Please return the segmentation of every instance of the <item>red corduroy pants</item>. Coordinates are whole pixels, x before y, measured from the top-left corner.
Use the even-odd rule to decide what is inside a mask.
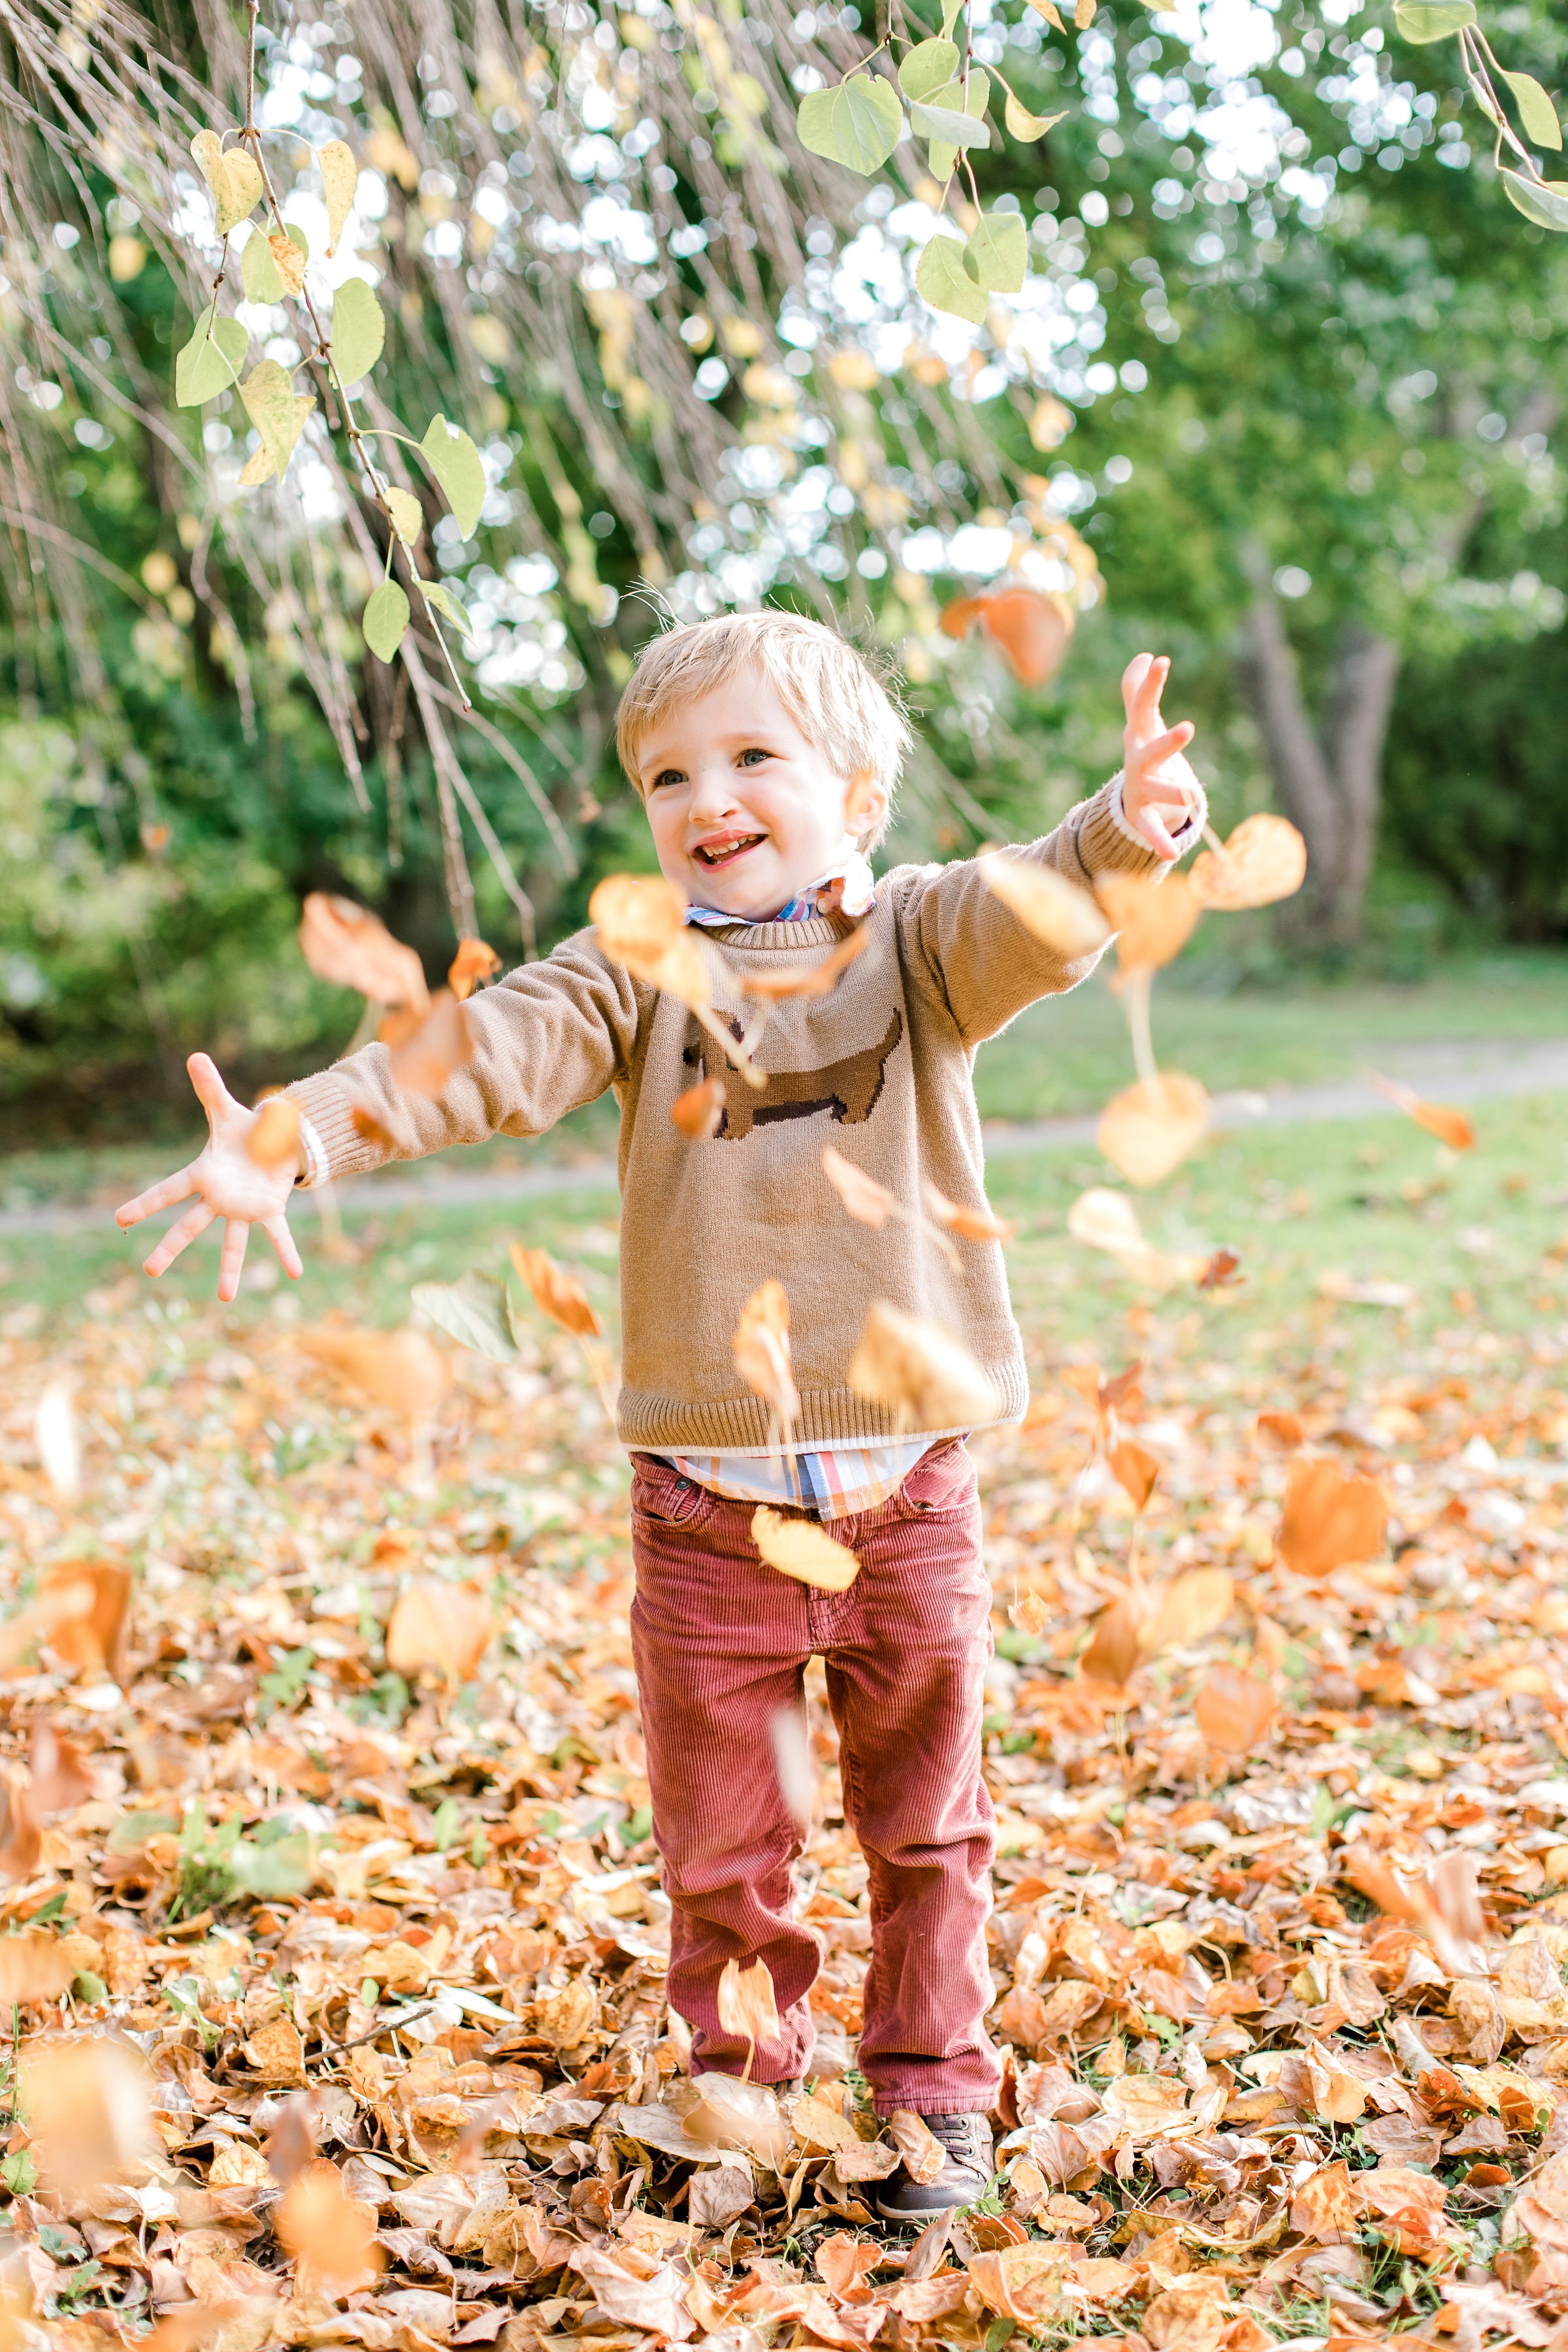
[[[822,1955],[814,1929],[793,1915],[794,1874],[802,1832],[780,1787],[773,1720],[783,1713],[803,1722],[803,1675],[810,1656],[821,1654],[838,1733],[845,1811],[868,1864],[872,1946],[858,2061],[881,2113],[989,2111],[1001,2074],[981,2020],[993,1997],[984,1942],[995,1828],[982,1770],[983,1676],[992,1648],[975,1471],[961,1440],[933,1447],[885,1504],[833,1524],[832,1533],[860,1558],[858,1580],[840,1595],[812,1589],[763,1564],[749,1533],[754,1506],[717,1497],[655,1455],[634,1454],[633,1537],[637,1589],[631,1621],[656,1835],[673,1912],[668,2000],[693,2027],[692,2071],[742,2072],[747,2043],[720,2026],[716,1995],[725,1962],[764,1959],[773,1980],[783,2038],[758,2050],[752,2078],[770,2083],[808,2073],[815,2033],[807,2000]]]

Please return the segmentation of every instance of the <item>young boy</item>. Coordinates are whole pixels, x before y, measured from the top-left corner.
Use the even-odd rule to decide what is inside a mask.
[[[992,1644],[975,1474],[960,1428],[906,1433],[850,1387],[847,1370],[869,1304],[879,1297],[956,1332],[989,1378],[1005,1421],[1024,1412],[1028,1381],[997,1244],[964,1243],[959,1273],[915,1226],[850,1224],[821,1167],[826,1140],[913,1207],[924,1179],[965,1205],[984,1201],[984,1154],[972,1077],[975,1049],[1038,996],[1074,986],[1096,960],[1064,961],[1025,929],[969,863],[897,868],[874,883],[866,857],[884,835],[908,729],[868,666],[826,626],[768,611],[671,629],[647,646],[620,706],[617,747],[647,811],[659,866],[739,976],[809,971],[862,919],[871,940],[827,992],[777,1001],[758,1055],[769,1082],[759,1094],[731,1073],[726,1123],[703,1141],[684,1139],[669,1110],[700,1074],[705,1035],[683,1003],[635,980],[584,930],[468,1003],[479,1050],[436,1102],[396,1093],[379,1044],[291,1089],[303,1115],[300,1165],[263,1171],[244,1152],[254,1115],[232,1099],[205,1055],[189,1064],[212,1132],[197,1160],[118,1212],[122,1226],[194,1193],[196,1202],[145,1261],[154,1276],[216,1216],[227,1219],[218,1296],[236,1296],[249,1224],[261,1223],[290,1276],[302,1270],[285,1217],[292,1185],[359,1174],[400,1155],[353,1124],[356,1101],[415,1140],[407,1157],[504,1132],[534,1136],[613,1087],[619,1101],[624,1380],[618,1425],[634,1461],[635,1651],[658,1842],[673,1910],[669,2002],[693,2026],[692,2069],[739,2073],[746,2045],[719,2024],[716,1992],[726,1961],[766,1960],[776,1991],[783,2038],[758,2052],[757,2078],[791,2085],[809,2068],[818,1943],[790,1908],[800,1836],[774,1759],[778,1717],[800,1718],[805,1663],[821,1654],[839,1737],[845,1807],[868,1864],[873,1933],[858,2059],[880,2114],[916,2110],[943,2145],[944,2168],[927,2187],[896,2173],[878,2196],[885,2219],[915,2221],[984,2192],[999,2068],[982,2021],[993,1996],[984,1948],[994,1820],[981,1769],[982,1684]],[[1158,706],[1169,663],[1141,655],[1125,673],[1124,769],[1041,841],[1006,852],[1089,887],[1104,872],[1158,871],[1202,830],[1204,796],[1182,753],[1192,727],[1164,728]],[[736,1371],[731,1343],[741,1307],[769,1276],[786,1289],[801,1411],[790,1453],[770,1452],[766,1409]],[[807,1588],[763,1563],[750,1531],[758,1499],[814,1513],[860,1559],[858,1578],[840,1595]]]

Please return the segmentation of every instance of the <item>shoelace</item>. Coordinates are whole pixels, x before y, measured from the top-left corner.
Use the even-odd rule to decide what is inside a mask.
[[[989,2137],[988,2128],[983,2116],[973,2113],[937,2114],[924,2118],[931,2132],[949,2155],[960,2160],[977,2164],[984,2160]]]

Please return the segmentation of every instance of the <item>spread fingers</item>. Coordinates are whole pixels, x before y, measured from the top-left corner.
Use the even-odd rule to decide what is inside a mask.
[[[263,1228],[272,1244],[286,1273],[291,1279],[300,1280],[303,1271],[301,1259],[285,1216],[279,1215],[265,1221]]]
[[[195,1188],[191,1168],[187,1166],[121,1205],[115,1213],[117,1224],[123,1230],[187,1197]]]
[[[155,1277],[162,1275],[188,1244],[213,1222],[214,1211],[204,1202],[197,1202],[163,1237],[144,1263],[143,1269],[149,1276]]]

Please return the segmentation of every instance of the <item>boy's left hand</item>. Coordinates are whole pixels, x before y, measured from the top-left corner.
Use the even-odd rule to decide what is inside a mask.
[[[1187,721],[1166,729],[1159,703],[1171,667],[1169,657],[1142,653],[1132,658],[1122,677],[1121,687],[1126,714],[1121,805],[1127,821],[1161,859],[1170,861],[1181,855],[1181,847],[1171,839],[1170,824],[1179,829],[1189,816],[1205,809],[1205,795],[1196,776],[1183,753],[1196,731]]]

